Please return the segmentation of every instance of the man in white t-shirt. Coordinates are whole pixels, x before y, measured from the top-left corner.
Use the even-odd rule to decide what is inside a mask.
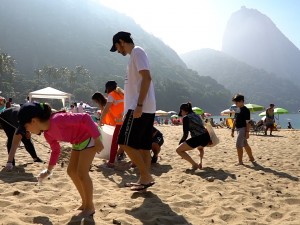
[[[135,46],[130,33],[122,31],[113,36],[113,44],[110,50],[112,52],[116,52],[116,51],[124,56],[130,55],[124,85],[124,112],[126,116],[118,137],[118,143],[125,151],[132,161],[137,167],[140,173],[140,177],[136,183],[127,184],[134,191],[141,191],[146,189],[154,184],[154,180],[150,173],[151,161],[151,156],[150,152],[152,145],[152,129],[154,121],[156,106],[155,93],[149,66],[148,58],[144,50],[140,46]]]

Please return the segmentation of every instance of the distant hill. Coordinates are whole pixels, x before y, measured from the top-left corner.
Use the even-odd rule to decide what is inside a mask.
[[[116,79],[119,85],[123,87],[123,78],[126,68],[128,57],[123,57],[118,54],[109,52],[112,43],[111,39],[114,33],[121,30],[131,31],[135,44],[142,46],[149,56],[152,74],[154,79],[157,101],[157,109],[176,110],[181,102],[192,101],[193,105],[201,107],[210,112],[217,112],[230,104],[231,93],[221,85],[211,78],[198,76],[196,72],[187,68],[176,52],[157,38],[147,33],[130,18],[113,10],[107,8],[93,1],[79,0],[50,1],[46,0],[28,0],[24,1],[12,0],[2,0],[0,8],[0,51],[7,53],[16,59],[18,74],[15,78],[14,83],[10,82],[2,86],[2,92],[5,88],[10,95],[16,100],[22,101],[26,96],[28,92],[50,85],[75,95],[76,100],[89,101],[92,93],[98,90],[102,91],[106,81],[110,79]],[[61,69],[58,71],[64,71],[63,67],[74,69],[78,64],[89,71],[90,76],[71,81],[70,74],[51,75],[51,70],[47,76],[38,78],[35,72],[46,66]]]
[[[201,49],[203,50],[194,51],[181,55],[181,57],[187,65],[190,68],[197,71],[200,75],[209,76],[216,80],[234,93],[239,92],[245,94],[246,100],[249,103],[255,103],[267,106],[271,103],[275,103],[279,107],[286,108],[292,111],[296,112],[299,107],[299,97],[300,89],[298,85],[286,79],[276,77],[275,75],[260,69],[258,69],[236,59],[222,52],[210,49]]]
[[[232,14],[229,20],[223,36],[223,40],[222,51],[235,58],[259,69],[263,69],[273,74],[278,77],[285,79],[288,79],[300,87],[300,51],[276,26],[267,16],[254,9],[250,9],[243,7],[238,11]],[[294,23],[298,23],[296,20]]]

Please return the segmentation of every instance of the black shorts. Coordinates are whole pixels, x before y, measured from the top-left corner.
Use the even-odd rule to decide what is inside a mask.
[[[133,118],[133,114],[134,110],[128,110],[124,121],[119,134],[118,139],[118,144],[123,145],[125,145],[136,149],[151,150],[152,146],[152,129],[154,121],[155,113],[143,113],[141,117],[139,118]]]
[[[163,135],[161,133],[157,133],[152,139],[152,142],[155,143],[156,143],[160,146],[162,146],[164,142]]]
[[[186,142],[190,147],[195,148],[200,146],[205,147],[210,141],[210,137],[208,132],[205,133],[195,137],[189,138],[191,139],[186,140]]]

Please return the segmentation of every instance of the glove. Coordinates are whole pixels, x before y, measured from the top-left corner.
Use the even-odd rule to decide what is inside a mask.
[[[41,185],[43,181],[47,178],[51,176],[52,176],[52,172],[47,169],[44,169],[44,170],[40,172],[39,176],[37,177],[39,185],[40,183]]]

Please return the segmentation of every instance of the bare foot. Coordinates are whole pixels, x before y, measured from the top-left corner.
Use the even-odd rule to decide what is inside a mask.
[[[84,208],[82,204],[81,206],[80,206],[75,210],[83,210]]]
[[[76,215],[76,216],[84,218],[92,216],[95,214],[95,210],[83,210],[83,211]]]
[[[235,164],[235,166],[239,166],[244,165],[243,162],[239,162]]]
[[[202,169],[202,163],[199,163],[198,167],[200,168],[198,169]]]

